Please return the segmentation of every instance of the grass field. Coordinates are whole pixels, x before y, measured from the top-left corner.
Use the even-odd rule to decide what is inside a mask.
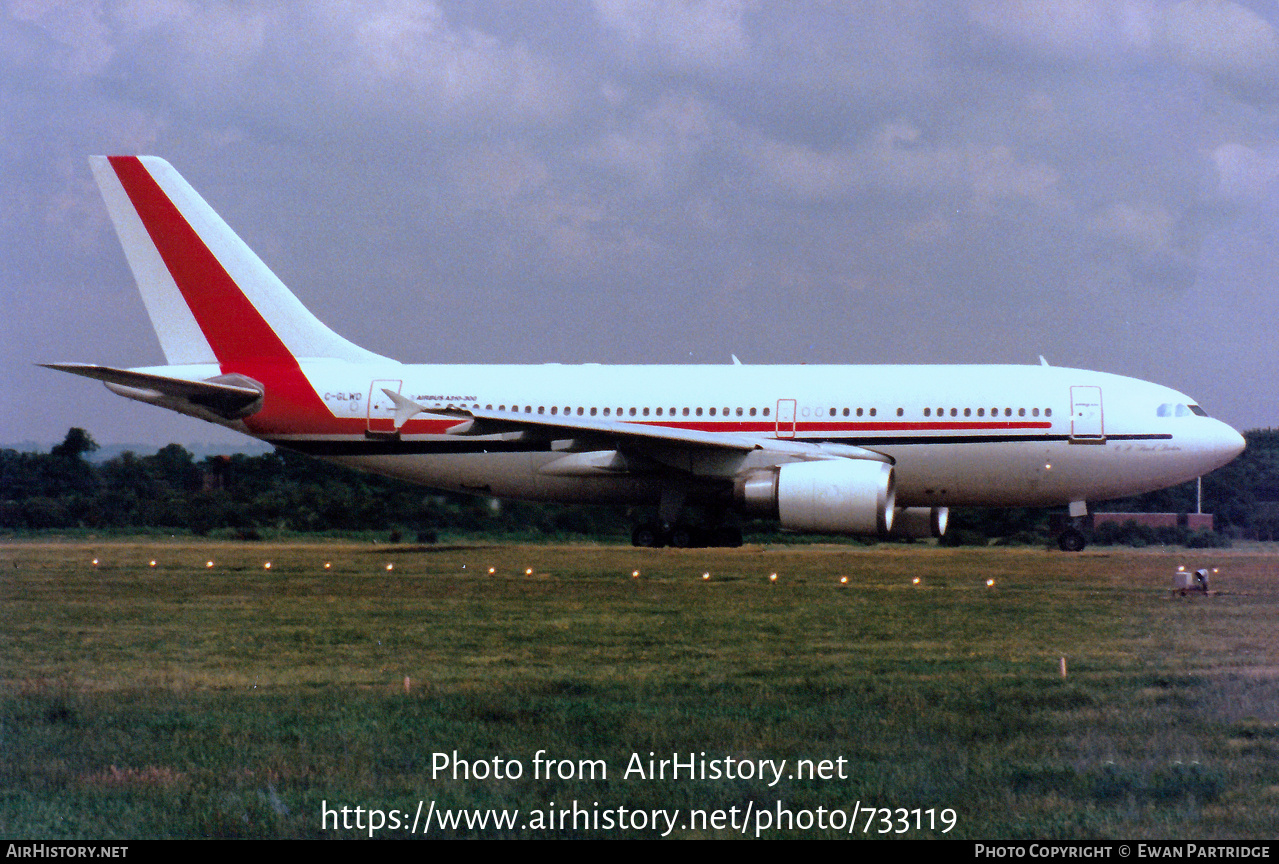
[[[6,838],[111,840],[159,837],[356,837],[354,807],[415,812],[419,799],[440,808],[520,808],[523,826],[534,812],[567,808],[609,810],[723,810],[725,822],[690,825],[686,814],[671,836],[740,836],[731,826],[749,812],[840,810],[860,815],[852,836],[882,837],[879,818],[864,832],[867,807],[903,808],[911,830],[896,836],[989,839],[1273,839],[1279,820],[1279,557],[1259,544],[1249,549],[1104,551],[1070,555],[1038,549],[940,549],[923,545],[748,547],[738,550],[637,550],[623,547],[290,545],[114,542],[10,543],[0,547],[0,834]],[[646,764],[699,753],[722,768],[731,760],[787,760],[784,779],[623,776],[634,753]],[[431,835],[660,836],[665,829],[549,828],[431,830]],[[519,779],[433,777],[434,754],[455,752],[463,759],[523,769]],[[1176,565],[1221,567],[1214,597],[1173,598],[1168,591]],[[569,779],[533,778],[535,753],[542,751],[574,769]],[[792,777],[797,759],[830,760],[830,779]],[[352,807],[347,829],[321,826],[321,807]],[[801,823],[763,837],[846,834]],[[592,780],[578,760],[604,760]],[[954,830],[943,834],[942,808],[954,811]],[[387,826],[375,836],[407,836]]]

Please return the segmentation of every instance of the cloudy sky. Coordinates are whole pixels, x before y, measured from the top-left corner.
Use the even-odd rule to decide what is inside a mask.
[[[1192,394],[1212,413],[1241,428],[1279,425],[1279,297],[1279,18],[1270,0],[989,0],[846,2],[627,0],[504,2],[401,0],[313,3],[176,0],[0,0],[0,268],[5,309],[0,316],[0,442],[58,441],[70,426],[84,426],[101,442],[235,441],[232,433],[113,396],[98,384],[32,366],[37,362],[79,361],[131,366],[164,362],[84,159],[88,153],[153,153],[169,159],[302,299],[336,331],[378,352],[412,362],[719,363],[894,363],[1053,362],[1152,379]]]

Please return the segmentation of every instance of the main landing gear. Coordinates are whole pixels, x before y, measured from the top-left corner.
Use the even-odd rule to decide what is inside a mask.
[[[722,525],[707,529],[682,523],[666,526],[656,520],[647,520],[636,526],[632,534],[632,546],[647,548],[659,548],[667,546],[678,548],[694,548],[717,547],[732,548],[739,547],[744,543],[740,528],[728,525]]]

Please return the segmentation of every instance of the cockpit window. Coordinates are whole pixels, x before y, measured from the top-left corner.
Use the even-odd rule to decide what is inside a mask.
[[[1168,417],[1173,416],[1180,417],[1194,416],[1208,417],[1207,413],[1197,404],[1177,404],[1165,403],[1158,406],[1156,412],[1158,417]]]

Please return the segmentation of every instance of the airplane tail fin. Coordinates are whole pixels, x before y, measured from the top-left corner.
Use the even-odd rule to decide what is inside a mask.
[[[224,367],[278,363],[294,364],[300,358],[327,358],[363,362],[385,359],[340,337],[312,315],[167,161],[151,156],[92,156],[89,161],[169,365],[218,363]]]

